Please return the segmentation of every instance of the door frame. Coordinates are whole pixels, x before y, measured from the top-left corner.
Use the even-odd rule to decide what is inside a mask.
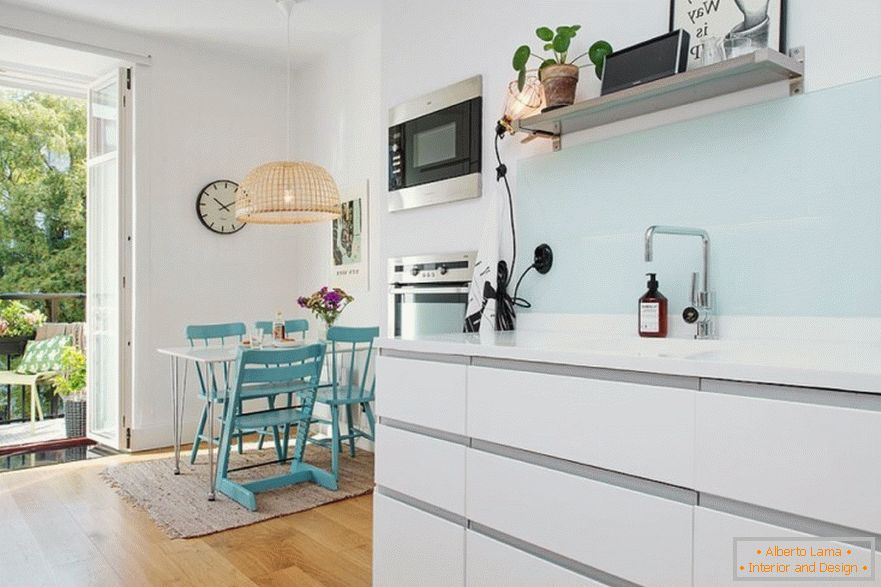
[[[91,92],[115,80],[118,88],[117,171],[119,277],[118,285],[119,329],[118,333],[119,343],[119,368],[116,385],[118,391],[116,433],[109,435],[96,433],[90,428],[91,419],[87,418],[87,437],[118,450],[129,450],[131,446],[132,390],[132,315],[133,297],[132,290],[133,172],[134,143],[133,138],[133,96],[132,87],[133,67],[121,66],[114,71],[95,80],[89,87],[87,98],[87,145],[91,145]],[[93,164],[102,162],[103,155],[92,159],[87,151],[87,169],[90,173]],[[90,313],[88,307],[90,283],[87,278],[86,300],[86,326],[88,330]],[[89,257],[89,241],[87,237],[87,260]],[[90,220],[87,207],[87,225]]]

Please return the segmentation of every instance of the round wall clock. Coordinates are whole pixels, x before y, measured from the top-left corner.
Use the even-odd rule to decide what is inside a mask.
[[[228,180],[216,180],[205,186],[199,193],[196,200],[196,212],[202,224],[211,231],[220,234],[233,234],[244,228],[244,223],[235,218],[235,210],[236,194],[238,187],[238,183]]]

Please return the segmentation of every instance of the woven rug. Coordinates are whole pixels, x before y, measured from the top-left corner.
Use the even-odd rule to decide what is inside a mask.
[[[257,512],[251,512],[218,492],[214,503],[207,500],[208,478],[207,452],[201,451],[195,465],[189,465],[188,454],[181,454],[181,475],[173,475],[173,458],[163,458],[109,466],[100,475],[128,501],[145,510],[159,527],[171,538],[192,538],[252,524],[265,520],[307,510],[322,505],[371,492],[373,488],[373,453],[358,449],[356,458],[351,459],[346,451],[340,456],[340,475],[338,491],[330,491],[312,483],[303,483],[268,492],[257,494]],[[240,455],[234,451],[231,460],[231,468],[273,461],[275,457],[274,449],[257,450],[253,448]],[[230,473],[230,477],[237,481],[247,481],[284,473],[290,467],[274,464]],[[330,450],[308,445],[305,461],[322,468],[330,470]]]

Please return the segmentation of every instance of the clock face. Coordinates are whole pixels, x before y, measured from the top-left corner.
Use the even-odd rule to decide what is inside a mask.
[[[210,183],[201,190],[196,201],[196,211],[203,225],[210,230],[219,234],[233,234],[244,228],[244,223],[235,218],[235,206],[238,184],[228,180],[218,180]]]

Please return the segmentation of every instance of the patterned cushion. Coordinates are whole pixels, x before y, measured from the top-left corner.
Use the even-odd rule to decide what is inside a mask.
[[[16,372],[22,374],[34,374],[61,370],[60,358],[63,348],[72,344],[72,338],[67,335],[60,335],[48,339],[28,342],[24,354]]]

